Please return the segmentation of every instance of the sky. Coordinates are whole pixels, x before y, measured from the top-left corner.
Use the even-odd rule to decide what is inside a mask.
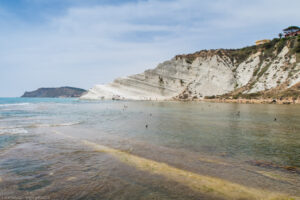
[[[253,45],[256,40],[278,38],[278,33],[290,25],[300,25],[300,0],[163,0],[0,0],[0,97],[15,97],[20,96],[26,91],[31,91],[41,87],[49,87],[72,86],[88,89],[97,84],[104,84],[112,81],[116,78],[138,73],[150,68],[154,68],[160,63],[173,57],[178,54],[186,54],[205,49],[228,48],[238,48]]]

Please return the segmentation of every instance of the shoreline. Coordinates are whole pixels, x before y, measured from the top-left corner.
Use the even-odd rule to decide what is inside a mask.
[[[223,98],[225,99],[201,99],[200,101],[210,102],[221,103],[230,103],[247,104],[270,104],[287,105],[291,105],[291,104],[295,105],[300,104],[300,99],[292,100],[294,99],[286,99],[282,100],[278,99],[227,99]]]
[[[300,103],[300,99],[292,100],[294,99],[286,99],[282,100],[278,99],[232,99],[219,98],[213,99],[177,99],[171,98],[173,99],[155,100],[151,99],[143,99],[139,100],[135,99],[80,99],[79,97],[79,100],[88,101],[138,101],[161,102],[202,102],[221,103],[227,103],[246,104],[268,104],[287,105],[299,105]]]

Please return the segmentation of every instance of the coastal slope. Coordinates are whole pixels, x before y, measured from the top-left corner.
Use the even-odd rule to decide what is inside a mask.
[[[300,82],[300,37],[275,39],[265,44],[247,47],[240,49],[229,49],[203,50],[192,54],[182,55],[178,55],[171,59],[158,65],[155,69],[147,70],[143,73],[117,79],[110,84],[102,85],[96,85],[80,98],[85,99],[120,99],[143,100],[168,100],[172,99],[181,100],[187,100],[200,99],[228,94],[251,94],[269,90],[280,87],[282,91],[290,88]]]
[[[83,95],[86,91],[86,90],[78,88],[70,87],[60,87],[58,88],[40,88],[34,91],[29,92],[25,92],[21,97],[37,97],[48,98],[65,97],[79,97]]]

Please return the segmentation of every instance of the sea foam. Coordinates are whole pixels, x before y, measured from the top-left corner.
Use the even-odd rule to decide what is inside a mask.
[[[14,103],[10,104],[0,104],[0,107],[6,107],[15,106],[19,106],[30,105],[30,103]]]
[[[25,134],[29,132],[25,129],[23,128],[7,128],[3,129],[5,128],[2,129],[1,127],[0,131],[0,135],[7,134]]]

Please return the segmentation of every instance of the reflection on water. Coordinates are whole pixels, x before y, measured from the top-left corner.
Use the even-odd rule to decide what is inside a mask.
[[[300,196],[300,134],[300,107],[292,105],[245,105],[237,104],[162,102],[137,102],[109,101],[95,102],[79,101],[75,99],[34,100],[28,99],[0,99],[0,184],[2,197],[19,197],[24,195],[54,199],[242,199],[273,199],[290,196],[295,199]]]

